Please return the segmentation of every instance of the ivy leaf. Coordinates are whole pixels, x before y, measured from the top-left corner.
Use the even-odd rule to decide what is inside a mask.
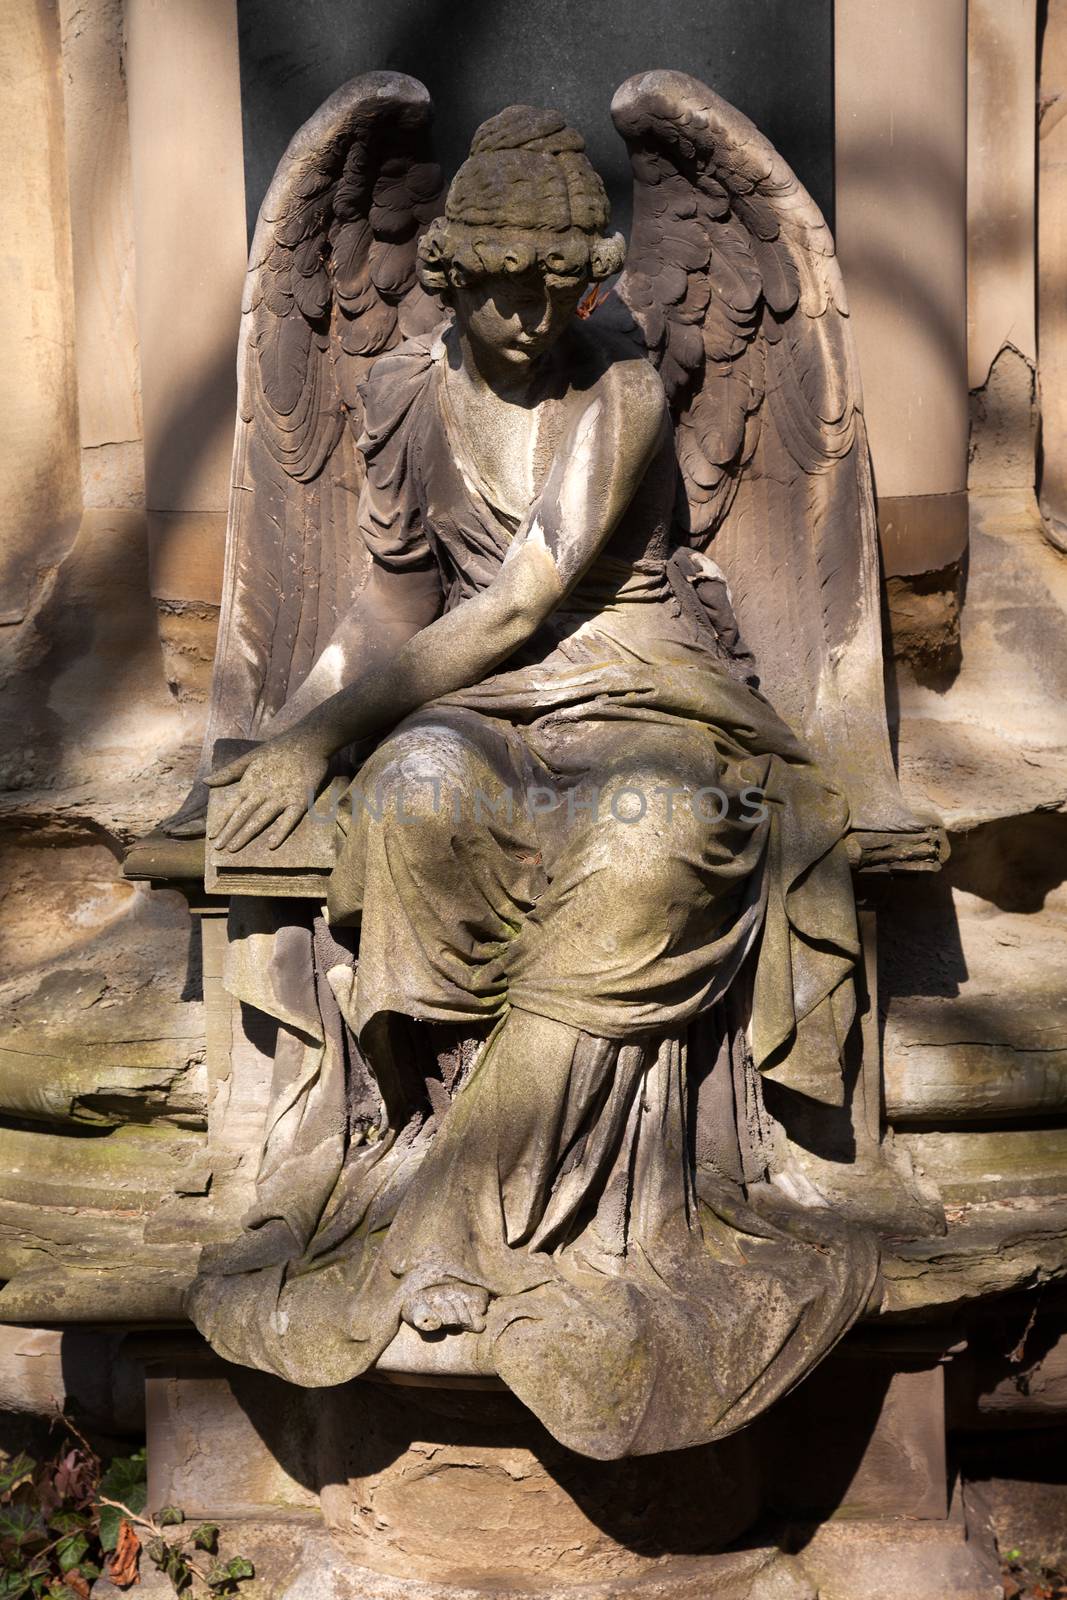
[[[81,1532],[65,1536],[56,1544],[56,1556],[61,1573],[65,1574],[79,1565],[89,1548],[89,1538]]]
[[[252,1563],[243,1557],[236,1557],[224,1563],[218,1563],[208,1572],[207,1579],[209,1587],[222,1593],[229,1593],[236,1584],[245,1579],[253,1577],[255,1569]]]
[[[157,1537],[147,1541],[144,1547],[146,1553],[155,1566],[162,1571],[165,1566],[170,1546],[162,1539]]]
[[[0,1600],[22,1600],[22,1597],[32,1593],[29,1579],[25,1571],[16,1571],[9,1569],[0,1571]]]
[[[26,1544],[45,1539],[47,1530],[38,1510],[34,1505],[25,1503],[0,1505],[0,1541],[13,1543],[17,1549]]]
[[[101,1478],[98,1491],[101,1496],[122,1502],[136,1515],[141,1515],[145,1509],[147,1493],[145,1452],[142,1448],[132,1456],[115,1458]],[[115,1508],[101,1505],[99,1517],[100,1541],[105,1553],[116,1549],[123,1514]]]
[[[219,1529],[217,1525],[205,1523],[198,1526],[192,1533],[192,1541],[195,1548],[211,1554],[217,1554]]]
[[[21,1452],[0,1465],[0,1497],[5,1497],[31,1478],[35,1469],[36,1463],[24,1453]]]
[[[160,1526],[174,1526],[182,1524],[185,1520],[183,1511],[176,1506],[168,1505],[159,1510],[156,1515],[155,1520]]]
[[[72,1534],[80,1532],[88,1532],[91,1526],[89,1515],[83,1511],[58,1511],[49,1518],[49,1525],[53,1532],[60,1534]]]
[[[146,1468],[145,1453],[143,1449],[131,1456],[114,1458],[100,1479],[100,1492],[111,1498],[126,1500],[132,1495],[136,1495],[146,1482]]]
[[[179,1594],[188,1587],[192,1580],[191,1570],[179,1547],[173,1546],[168,1549],[167,1558],[163,1569]]]

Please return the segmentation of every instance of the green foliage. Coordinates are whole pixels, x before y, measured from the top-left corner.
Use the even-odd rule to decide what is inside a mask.
[[[55,1547],[55,1554],[61,1573],[65,1574],[78,1568],[90,1550],[90,1537],[85,1531],[66,1535],[58,1540]]]
[[[212,1554],[217,1550],[219,1529],[215,1524],[201,1524],[189,1535],[171,1543],[159,1533],[145,1544],[145,1553],[157,1568],[166,1574],[177,1594],[181,1597],[199,1585],[214,1597],[236,1595],[241,1582],[254,1576],[254,1566],[249,1560],[240,1556],[217,1561],[206,1571],[194,1564],[193,1551],[205,1550]]]
[[[224,1563],[220,1562],[215,1564],[207,1575],[207,1582],[214,1593],[220,1595],[236,1594],[239,1583],[254,1576],[254,1568],[252,1563],[244,1558],[236,1557]]]
[[[40,1462],[23,1453],[0,1459],[0,1600],[86,1600],[91,1582],[100,1575],[98,1532],[92,1498],[101,1465],[85,1441],[70,1433],[56,1456]]]
[[[0,1496],[5,1498],[12,1494],[23,1483],[31,1479],[38,1463],[24,1453],[19,1454],[0,1464]]]
[[[24,1454],[0,1459],[0,1600],[88,1600],[91,1585],[105,1568],[113,1584],[129,1590],[137,1583],[141,1554],[167,1576],[176,1595],[194,1600],[237,1595],[241,1582],[254,1576],[253,1564],[244,1557],[219,1557],[219,1526],[205,1522],[187,1530],[181,1507],[163,1506],[154,1519],[146,1514],[146,1465],[144,1449],[112,1460],[105,1467],[73,1425],[62,1418],[67,1437],[56,1457],[42,1463]],[[208,1567],[200,1566],[198,1552],[216,1558]]]
[[[145,1509],[147,1494],[145,1451],[143,1447],[131,1456],[114,1458],[99,1479],[98,1497],[120,1502],[138,1517]],[[123,1513],[114,1507],[100,1504],[99,1511],[100,1544],[106,1553],[116,1549]]]

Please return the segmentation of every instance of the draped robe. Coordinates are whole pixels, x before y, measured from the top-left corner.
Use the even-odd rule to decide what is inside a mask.
[[[746,657],[702,600],[670,525],[672,445],[665,425],[663,444],[618,533],[530,644],[482,682],[423,706],[386,737],[357,774],[338,818],[340,844],[324,917],[265,902],[233,902],[226,986],[279,1022],[272,1102],[253,1211],[236,1243],[206,1249],[190,1303],[194,1319],[222,1355],[314,1387],[342,1382],[371,1368],[397,1334],[403,1300],[419,1287],[456,1279],[491,1296],[485,1332],[461,1336],[567,1446],[608,1458],[701,1443],[739,1428],[798,1380],[862,1312],[878,1270],[874,1241],[831,1216],[748,1194],[776,1159],[759,1086],[765,1075],[812,1099],[840,1105],[842,1048],[853,1019],[857,931],[844,839],[848,803],[754,686]],[[440,337],[425,336],[378,360],[367,390],[362,530],[373,559],[396,569],[436,563],[449,609],[489,584],[520,530],[484,484],[449,406]]]

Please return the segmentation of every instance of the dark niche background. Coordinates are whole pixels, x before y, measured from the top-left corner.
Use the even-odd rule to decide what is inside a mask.
[[[628,231],[631,183],[625,149],[609,116],[614,89],[631,74],[664,66],[690,72],[746,113],[789,161],[832,223],[833,147],[832,0],[238,0],[245,165],[249,236],[275,167],[295,129],[347,78],[376,68],[404,71],[424,81],[435,103],[435,146],[449,177],[464,158],[476,125],[509,102],[554,106],[585,134],[591,159],[608,184],[615,227]]]

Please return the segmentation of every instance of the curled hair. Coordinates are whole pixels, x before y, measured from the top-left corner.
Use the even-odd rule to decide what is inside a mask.
[[[583,137],[556,112],[516,104],[479,126],[468,157],[449,188],[444,216],[431,223],[418,245],[418,274],[424,287],[435,292],[471,283],[482,277],[525,272],[535,266],[550,285],[602,280],[620,271],[625,256],[622,235],[607,236],[609,206],[603,183],[587,159]]]

